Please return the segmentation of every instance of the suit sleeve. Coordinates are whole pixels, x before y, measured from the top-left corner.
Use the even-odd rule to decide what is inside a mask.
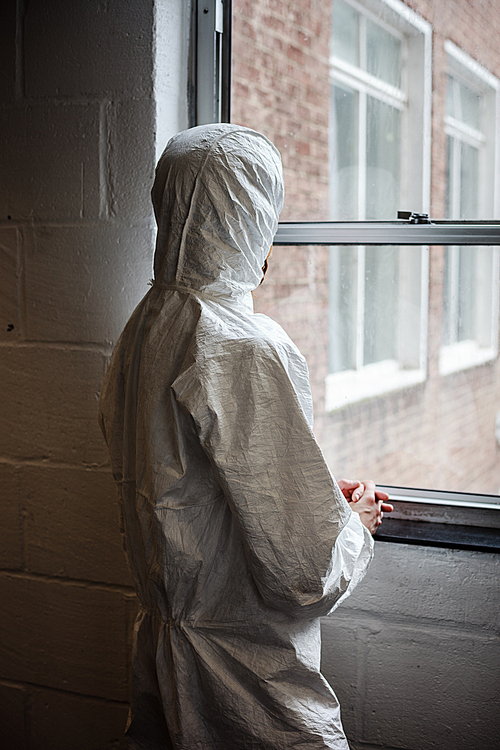
[[[268,605],[296,617],[311,618],[327,614],[347,596],[364,574],[372,556],[373,544],[371,536],[350,508],[328,468],[308,424],[289,376],[278,355],[268,344],[238,341],[221,343],[216,355],[190,366],[172,386],[181,406],[194,420],[201,443],[210,460],[242,533],[252,575],[261,595]]]

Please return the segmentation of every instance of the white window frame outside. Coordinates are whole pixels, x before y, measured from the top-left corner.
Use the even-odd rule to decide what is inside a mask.
[[[446,114],[444,121],[446,135],[453,138],[453,156],[456,175],[460,173],[458,146],[462,141],[479,149],[478,216],[471,218],[500,217],[500,211],[500,81],[450,40],[446,40],[444,46],[448,59],[448,72],[453,77],[481,95],[481,128],[477,130]],[[483,302],[480,311],[483,336],[480,332],[476,339],[454,342],[442,346],[440,350],[439,367],[440,374],[444,376],[494,360],[498,355],[499,274],[500,269],[499,248],[495,247],[492,251],[491,268],[486,261],[482,263],[482,273],[476,281],[478,288],[476,298]],[[449,250],[451,263],[451,316],[458,315],[457,305],[459,277],[459,246],[451,246]],[[457,179],[452,186],[452,218],[459,218],[459,185]],[[478,255],[478,265],[482,261]]]
[[[334,55],[330,56],[330,81],[358,91],[360,98],[360,120],[362,120],[368,94],[403,112],[401,134],[402,147],[401,160],[402,175],[412,175],[412,179],[401,179],[401,207],[408,206],[414,211],[428,213],[430,201],[432,71],[432,26],[399,0],[367,0],[362,4],[353,0],[343,0],[363,17],[369,19],[399,39],[402,44],[402,54],[405,59],[401,88],[397,88]],[[367,365],[363,365],[363,312],[365,273],[365,245],[357,247],[357,292],[356,365],[355,369],[329,373],[325,381],[325,411],[332,411],[350,404],[423,382],[426,378],[427,362],[427,333],[429,266],[429,246],[422,246],[420,264],[420,339],[417,344],[418,350],[411,353],[400,351],[398,360],[386,360]],[[365,178],[366,129],[364,123],[358,130],[358,219],[364,219],[366,185]],[[401,255],[402,263],[401,284],[414,282],[411,264],[405,263],[404,250]],[[406,317],[401,315],[399,340],[403,342],[409,339],[404,330]],[[336,248],[331,248],[333,259]],[[419,364],[412,366],[417,358]],[[408,359],[413,363],[408,366]]]

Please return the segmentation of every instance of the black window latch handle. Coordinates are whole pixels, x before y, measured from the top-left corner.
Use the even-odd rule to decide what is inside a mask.
[[[427,213],[418,213],[407,211],[398,211],[397,218],[408,221],[413,224],[428,224],[432,223]]]

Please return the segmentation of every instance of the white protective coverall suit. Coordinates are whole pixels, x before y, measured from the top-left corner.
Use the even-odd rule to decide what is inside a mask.
[[[264,136],[240,126],[221,124],[196,127],[172,138],[159,162],[152,194],[158,227],[153,286],[134,311],[115,349],[102,391],[100,418],[121,500],[124,542],[140,606],[135,628],[132,707],[126,736],[131,747],[152,750],[255,750],[347,748],[337,699],[320,672],[320,620],[347,596],[364,574],[373,551],[372,537],[349,507],[327,467],[312,433],[312,404],[306,362],[280,326],[262,314],[253,314],[251,291],[261,282],[263,265],[275,233],[284,195],[280,154]]]

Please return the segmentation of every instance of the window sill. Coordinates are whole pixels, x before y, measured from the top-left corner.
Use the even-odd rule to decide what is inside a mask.
[[[348,405],[383,395],[422,383],[426,378],[425,372],[420,369],[402,369],[399,363],[394,360],[387,360],[368,365],[359,370],[350,370],[329,374],[326,379],[325,407],[328,412],[340,409]]]
[[[442,347],[440,353],[439,370],[440,374],[444,376],[487,363],[495,359],[497,355],[496,349],[492,347],[481,347],[476,341],[468,340]]]
[[[480,495],[471,493],[449,492],[381,486],[390,496],[395,511],[385,518],[382,525],[375,535],[375,539],[382,542],[387,542],[491,552],[500,552],[500,495]]]
[[[374,537],[376,541],[447,548],[462,549],[487,552],[500,552],[500,529],[496,528],[491,529],[482,527],[454,525],[386,518]]]

